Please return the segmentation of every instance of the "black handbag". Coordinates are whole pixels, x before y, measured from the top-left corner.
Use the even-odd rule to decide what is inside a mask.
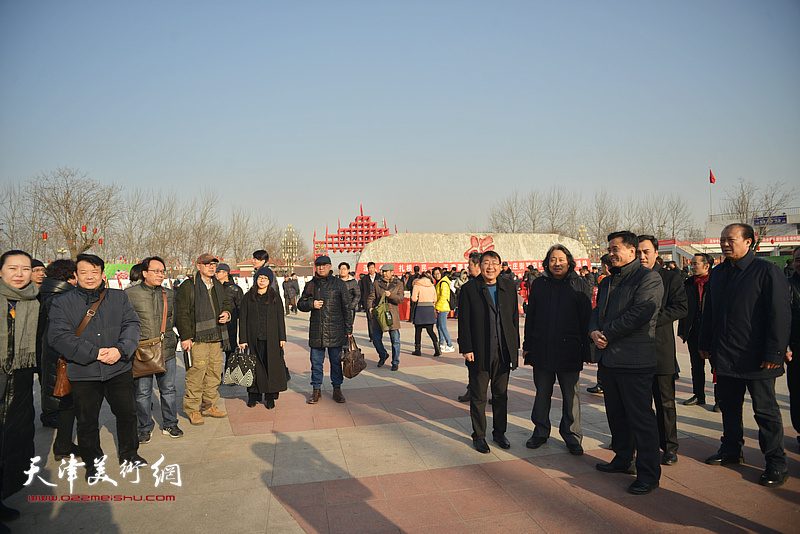
[[[250,354],[249,347],[244,350],[237,348],[234,353],[230,356],[224,374],[223,383],[227,385],[234,384],[246,387],[251,387],[255,381],[256,359],[256,354]]]

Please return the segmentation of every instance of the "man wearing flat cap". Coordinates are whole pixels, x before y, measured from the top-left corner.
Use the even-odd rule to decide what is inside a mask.
[[[376,278],[368,295],[366,304],[370,321],[372,340],[379,357],[378,367],[382,367],[388,357],[388,353],[383,344],[383,332],[379,323],[372,314],[373,308],[379,304],[381,298],[385,296],[388,306],[393,318],[393,324],[388,328],[392,349],[391,371],[397,371],[399,367],[400,339],[400,325],[399,304],[403,302],[405,286],[401,280],[394,276],[394,264],[388,263],[381,266],[381,277]]]
[[[204,421],[202,416],[218,417],[226,417],[227,413],[219,409],[216,404],[220,396],[218,390],[223,370],[223,350],[231,350],[228,330],[225,324],[231,319],[232,305],[222,285],[215,277],[218,259],[206,252],[197,257],[196,265],[198,272],[181,283],[176,292],[175,301],[176,316],[175,321],[181,340],[182,351],[191,351],[192,366],[186,369],[186,390],[184,400],[184,409],[192,425],[202,425]]]
[[[353,318],[350,306],[351,298],[346,285],[339,277],[332,275],[331,259],[324,255],[315,259],[315,275],[305,286],[297,307],[301,312],[311,312],[309,324],[309,338],[312,393],[306,403],[317,404],[321,397],[321,389],[324,376],[324,365],[326,348],[329,358],[331,384],[333,388],[333,400],[338,403],[347,402],[340,389],[344,379],[342,366],[339,356],[342,348],[348,344],[348,338],[352,336]]]

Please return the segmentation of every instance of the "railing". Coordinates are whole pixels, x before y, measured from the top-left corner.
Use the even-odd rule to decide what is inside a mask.
[[[723,214],[712,214],[710,217],[710,221],[724,221],[735,220],[739,218],[738,214],[732,213],[725,213]],[[773,216],[784,215],[800,215],[800,207],[793,207],[790,208],[779,210],[772,214]],[[752,221],[748,221],[748,223],[752,224]]]

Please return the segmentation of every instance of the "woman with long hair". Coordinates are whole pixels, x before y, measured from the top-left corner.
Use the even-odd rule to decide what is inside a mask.
[[[437,295],[434,286],[433,277],[427,272],[414,280],[412,290],[411,301],[417,304],[416,305],[413,321],[415,326],[415,351],[411,354],[421,356],[421,333],[424,328],[433,342],[435,352],[433,356],[438,357],[442,353],[436,335],[433,330],[433,326],[436,322],[436,312],[434,307]]]
[[[21,489],[27,477],[23,471],[29,467],[34,454],[34,427],[33,376],[36,365],[36,342],[39,307],[37,297],[39,290],[35,283],[31,283],[32,269],[32,259],[29,253],[19,250],[10,250],[0,256],[0,309],[6,312],[6,317],[0,321],[0,531],[8,531],[4,523],[19,517],[19,512],[3,505],[1,501]]]
[[[240,312],[239,347],[243,349],[249,348],[256,356],[256,367],[255,380],[252,386],[248,388],[248,407],[253,407],[264,398],[267,409],[273,409],[279,392],[287,390],[286,368],[283,351],[286,340],[286,334],[282,301],[276,289],[272,287],[266,269],[260,268],[255,275],[255,282],[243,299]]]

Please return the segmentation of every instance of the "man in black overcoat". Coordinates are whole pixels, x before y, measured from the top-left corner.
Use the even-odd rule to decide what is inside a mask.
[[[519,316],[516,287],[513,280],[498,277],[501,267],[501,259],[498,253],[488,250],[481,255],[481,275],[463,285],[460,294],[458,323],[459,329],[458,347],[465,359],[469,374],[470,400],[470,412],[473,429],[472,437],[475,448],[482,453],[490,453],[486,438],[486,425],[485,408],[487,400],[487,387],[491,385],[493,401],[492,405],[493,423],[493,441],[505,450],[511,447],[505,435],[507,427],[507,393],[509,373],[518,366],[518,355],[520,343],[519,328]]]

